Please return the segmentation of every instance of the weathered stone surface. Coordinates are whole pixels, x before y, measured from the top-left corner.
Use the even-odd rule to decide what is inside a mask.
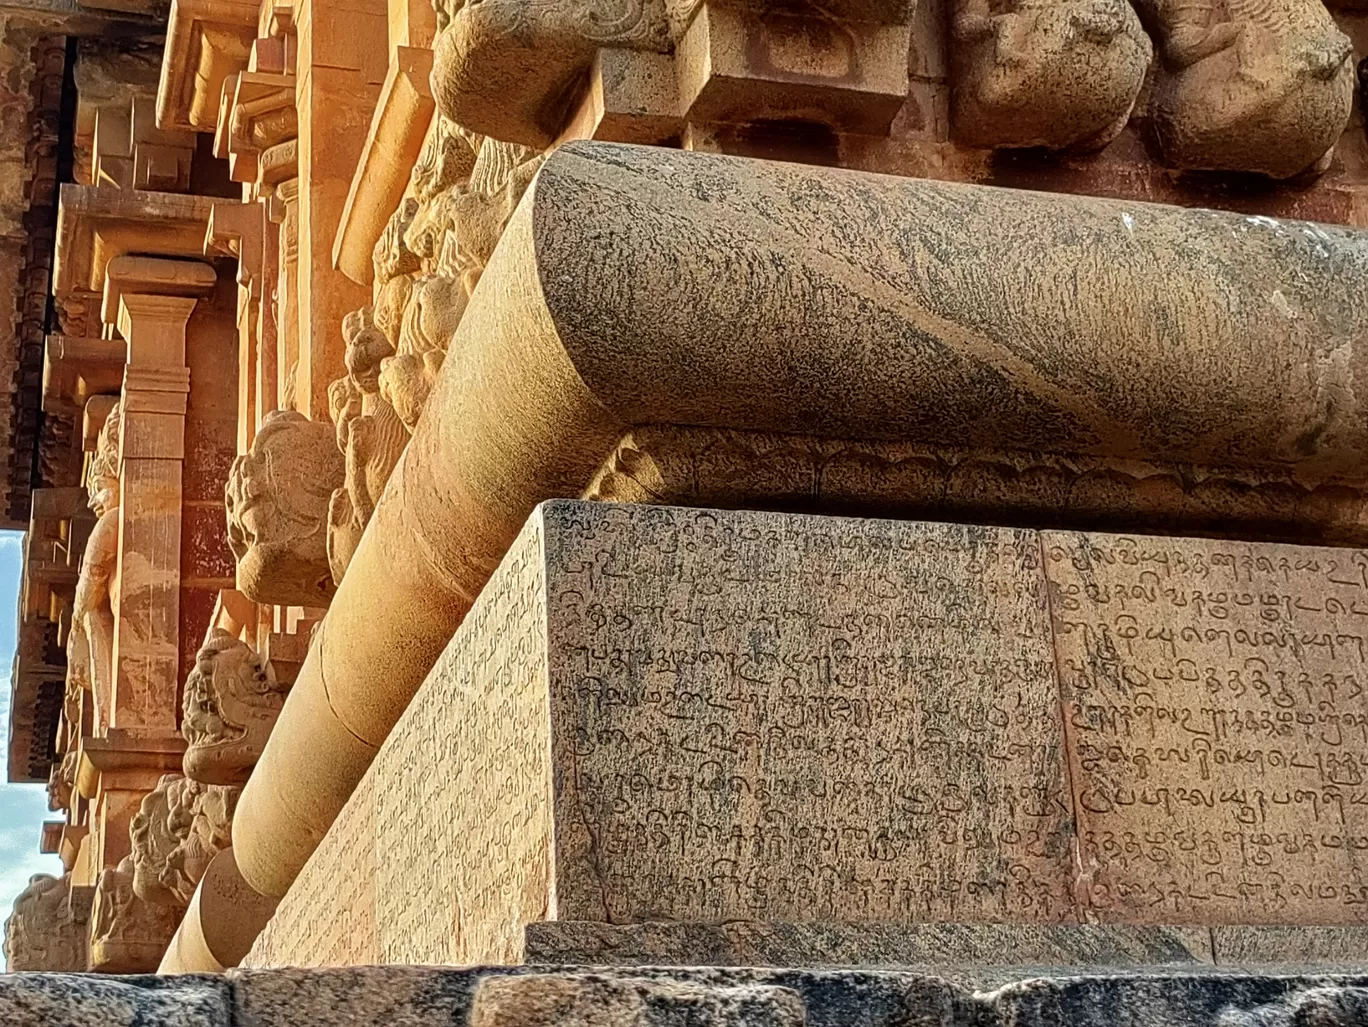
[[[1256,926],[1217,926],[1212,929],[1212,945],[1218,962],[1238,966],[1253,966],[1279,963],[1324,966],[1361,966],[1368,962],[1368,927],[1315,928]]]
[[[184,909],[212,859],[228,845],[232,815],[238,793],[237,787],[207,785],[179,774],[168,774],[161,778],[156,788],[145,797],[130,825],[134,873],[133,884],[137,896],[147,902]]]
[[[957,138],[969,144],[999,148],[1030,147],[1101,149],[1123,131],[1148,69],[1153,48],[1130,4],[1113,0],[1080,0],[1044,5],[1032,3],[992,4],[985,0],[954,0],[950,55],[953,69],[953,129]]]
[[[1368,634],[1361,625],[1368,616],[1368,555],[1358,551],[1168,539],[1086,536],[1046,532],[1043,539],[1082,863],[1079,883],[1097,917],[1113,922],[1298,923],[1361,923],[1368,919],[1368,880],[1363,877],[1361,852],[1368,847]]]
[[[332,609],[247,789],[235,825],[235,849],[244,877],[263,893],[284,894],[536,502],[582,491],[625,432],[644,423],[685,424],[1076,456],[1292,471],[1333,488],[1361,480],[1364,431],[1352,383],[1368,321],[1367,252],[1360,234],[1214,213],[919,182],[639,148],[570,144],[555,150],[509,223],[454,336],[426,409],[348,568],[343,603]],[[1323,398],[1343,397],[1328,415]]]
[[[344,468],[331,425],[311,421],[295,411],[276,411],[266,416],[248,454],[236,458],[225,488],[229,544],[237,561],[238,588],[253,601],[285,605],[326,606],[334,588],[328,564],[327,545],[329,500],[334,490],[343,485]]]
[[[17,974],[0,976],[0,1021],[11,1027],[195,1027],[225,1027],[232,1023],[232,984],[222,977],[137,977],[117,979],[96,975],[48,974]]]
[[[32,877],[28,886],[15,898],[13,910],[4,925],[4,953],[9,972],[31,971],[82,972],[87,969],[89,937],[89,888],[72,889],[70,874],[59,879],[41,873]]]
[[[600,970],[566,967],[461,970],[429,968],[372,967],[349,971],[229,972],[228,977],[133,977],[116,980],[95,976],[20,974],[0,976],[0,1019],[9,1027],[356,1027],[531,1027],[646,1027],[684,1023],[760,1027],[1124,1027],[1360,1027],[1367,1012],[1368,977],[1157,972],[1091,976],[1021,973],[992,990],[979,990],[918,973],[704,968]]]
[[[724,924],[665,922],[618,924],[577,921],[546,921],[526,925],[524,955],[529,963],[607,965],[812,966],[933,966],[944,969],[974,966],[1138,966],[1213,962],[1209,930],[1204,928],[1120,927],[1096,925],[946,924],[729,922]],[[1301,962],[1317,963],[1315,952],[1306,952]]]
[[[200,649],[194,667],[184,683],[182,730],[188,743],[183,763],[186,777],[211,785],[240,785],[247,779],[270,733],[289,687],[277,681],[274,670],[249,645],[221,630],[214,630]]]
[[[704,1022],[717,1027],[804,1027],[806,1010],[798,993],[790,988],[751,984],[737,986],[696,984],[671,981],[626,980],[567,974],[531,974],[523,976],[485,977],[476,990],[469,1019],[470,1027],[561,1027],[566,1024],[661,1027],[682,1022]]]
[[[1261,6],[1190,4],[1177,0],[1143,0],[1137,6],[1153,25],[1159,56],[1148,112],[1163,159],[1171,166],[1185,169],[1258,171],[1284,179],[1318,164],[1325,169],[1350,114],[1353,90],[1352,45],[1321,4],[1310,0],[1279,0]]]

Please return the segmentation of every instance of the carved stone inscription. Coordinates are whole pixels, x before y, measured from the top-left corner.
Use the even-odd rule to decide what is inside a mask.
[[[1044,549],[1079,832],[1082,900],[1096,918],[1125,922],[1270,923],[1330,924],[1368,921],[1368,624],[1368,555],[1360,551],[1045,532]]]
[[[620,921],[666,919],[883,919],[1053,922],[1072,918],[1069,820],[1056,684],[1037,534],[1023,531],[863,520],[567,503],[544,507],[556,818],[557,918]]]

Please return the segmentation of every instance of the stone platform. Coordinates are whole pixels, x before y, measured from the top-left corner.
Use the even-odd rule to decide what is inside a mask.
[[[51,974],[0,975],[0,1022],[9,1027],[402,1027],[774,1027],[1294,1027],[1359,1027],[1368,1022],[1368,974],[1255,974],[1161,971],[1103,975],[1028,974],[988,987],[954,983],[932,975],[902,972],[719,969],[633,970],[542,967],[468,970],[371,967],[340,971],[229,971],[226,976],[139,977],[121,978]]]
[[[961,923],[1315,927],[1368,925],[1368,695],[1368,554],[1341,549],[557,501],[539,507],[249,957],[247,966],[524,962],[528,925],[557,920],[626,926],[650,922]],[[1301,933],[1295,950],[1320,963],[1317,935]]]

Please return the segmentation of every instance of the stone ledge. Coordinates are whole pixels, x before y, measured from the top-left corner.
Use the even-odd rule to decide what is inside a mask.
[[[674,1023],[752,1027],[804,1024],[814,1027],[1146,1027],[1280,1027],[1313,1022],[1318,1027],[1359,1027],[1368,1021],[1368,975],[1349,975],[1144,971],[1076,975],[1026,974],[990,990],[961,986],[938,976],[920,973],[700,968],[615,970],[553,967],[462,969],[375,967],[332,971],[232,971],[224,978],[199,976],[114,978],[88,975],[16,974],[0,977],[0,1021],[10,1027],[320,1027],[494,1027],[499,1024],[613,1027],[662,1027]]]

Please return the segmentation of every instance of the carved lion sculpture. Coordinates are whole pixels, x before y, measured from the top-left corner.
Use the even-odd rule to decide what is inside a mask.
[[[188,744],[182,763],[186,777],[206,785],[243,785],[262,752],[289,689],[278,682],[271,667],[250,646],[226,632],[215,629],[200,649],[184,686],[182,731]]]
[[[1158,41],[1162,57],[1147,112],[1163,160],[1172,168],[1261,172],[1274,178],[1286,178],[1311,168],[1325,169],[1333,155],[1333,148],[1349,119],[1354,85],[1352,47],[1319,0],[1138,0],[1137,6]]]
[[[30,878],[28,886],[16,898],[11,916],[6,920],[4,930],[4,950],[8,971],[84,972],[87,968],[87,924],[84,916],[78,916],[72,906],[69,877],[56,878],[42,873]]]
[[[274,411],[266,416],[249,452],[235,459],[225,488],[228,540],[237,562],[238,589],[258,603],[326,607],[335,589],[327,558],[328,505],[333,491],[344,484],[344,460],[337,447],[333,425],[313,421],[294,411]]]
[[[1152,58],[1152,46],[1128,0],[957,0],[953,25],[953,123],[956,137],[970,145],[1084,150],[1102,148],[1124,129]]]
[[[159,905],[185,907],[213,857],[230,844],[231,824],[239,789],[201,784],[177,773],[162,776],[154,791],[145,796],[139,810],[130,823],[134,892],[144,901]]]

